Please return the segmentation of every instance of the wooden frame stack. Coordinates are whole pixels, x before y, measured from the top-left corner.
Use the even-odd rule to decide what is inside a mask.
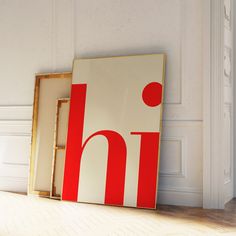
[[[70,92],[72,76],[72,72],[67,72],[63,73],[43,74],[36,75],[34,95],[33,115],[32,132],[31,147],[30,168],[28,188],[28,194],[46,197],[49,197],[53,195],[51,188],[52,183],[51,182],[52,176],[51,178],[52,171],[51,167],[53,158],[53,141],[56,110],[57,99],[70,96]],[[47,178],[46,184],[40,186],[37,182],[41,178]],[[47,127],[43,127],[42,123],[47,124],[50,129],[50,136],[48,133],[44,132],[43,128],[47,130]],[[47,146],[47,155],[44,153],[40,153],[42,145],[44,145],[43,150],[46,144]],[[41,168],[41,175],[40,177],[37,168]],[[39,163],[43,161],[47,163]],[[42,107],[44,104],[44,110]],[[49,144],[48,140],[50,141],[50,146]]]

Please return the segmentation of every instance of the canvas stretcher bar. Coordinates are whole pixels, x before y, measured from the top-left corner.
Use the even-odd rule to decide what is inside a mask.
[[[57,199],[61,199],[61,195],[62,181],[64,169],[65,151],[65,141],[67,134],[68,121],[69,109],[69,105],[70,99],[68,98],[60,98],[62,99],[57,99],[56,108],[56,114],[55,123],[54,136],[53,155],[52,164],[51,185],[50,194],[50,198]]]

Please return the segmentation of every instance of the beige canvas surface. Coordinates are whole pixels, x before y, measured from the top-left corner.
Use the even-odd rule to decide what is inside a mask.
[[[41,79],[40,84],[39,93],[38,110],[37,117],[36,144],[35,150],[34,183],[34,190],[49,191],[50,189],[51,179],[52,163],[53,151],[54,129],[56,110],[56,103],[58,98],[70,96],[71,83],[71,79],[65,78],[55,78],[51,79]],[[60,136],[64,135],[65,131],[60,131]],[[64,143],[64,136],[62,139]]]

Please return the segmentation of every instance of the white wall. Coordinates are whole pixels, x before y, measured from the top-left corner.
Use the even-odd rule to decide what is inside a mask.
[[[0,70],[1,74],[0,83],[0,184],[0,190],[9,190],[26,192],[27,186],[28,169],[30,149],[31,124],[33,96],[34,91],[35,73],[62,71],[71,71],[72,60],[74,56],[73,37],[73,23],[71,20],[73,16],[73,12],[72,1],[25,0],[21,1],[16,0],[8,1],[0,0]]]
[[[0,138],[4,141],[0,141],[9,155],[0,153],[0,168],[4,169],[9,168],[13,171],[6,173],[0,171],[0,188],[3,189],[4,178],[14,176],[11,184],[20,179],[25,183],[19,189],[25,192],[26,186],[27,166],[31,115],[33,98],[34,74],[38,72],[47,72],[71,70],[72,61],[74,57],[92,57],[155,53],[163,52],[167,53],[167,66],[164,115],[159,190],[159,202],[164,203],[198,206],[202,205],[202,0],[147,0],[143,1],[131,0],[122,1],[108,0],[38,0],[10,1],[0,0],[0,43],[1,47],[0,60],[0,69],[2,77],[0,79]],[[20,130],[17,134],[19,139],[15,138],[15,130]],[[10,160],[7,167],[5,163],[6,158]],[[24,165],[20,164],[24,160]]]

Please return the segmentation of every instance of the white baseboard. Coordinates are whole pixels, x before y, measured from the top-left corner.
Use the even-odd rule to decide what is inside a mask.
[[[174,189],[170,188],[172,189],[160,189],[158,192],[158,197],[157,204],[163,204],[174,205],[185,206],[198,207],[202,207],[203,203],[202,192],[202,190],[194,189]]]
[[[6,191],[17,192],[26,193],[27,191],[28,178],[12,177],[1,177],[0,175],[0,190],[2,191]]]

